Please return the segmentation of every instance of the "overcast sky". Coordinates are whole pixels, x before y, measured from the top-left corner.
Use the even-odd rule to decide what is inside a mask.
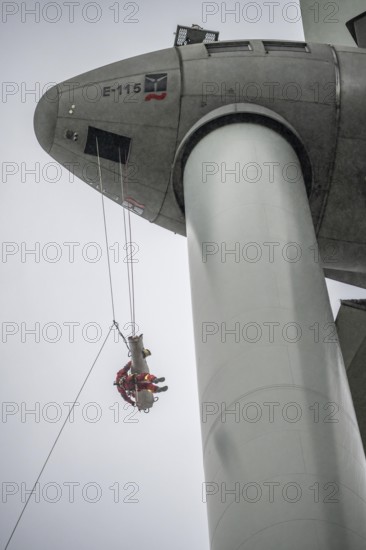
[[[246,16],[225,14],[222,3],[203,3],[191,0],[143,2],[57,2],[6,2],[2,3],[1,46],[2,103],[0,228],[2,245],[0,304],[2,334],[1,351],[1,481],[0,544],[3,549],[34,482],[75,397],[111,325],[112,317],[100,195],[56,164],[40,147],[33,132],[33,116],[37,101],[48,86],[111,62],[173,46],[175,25],[195,23],[220,32],[220,39],[272,38],[303,39],[301,22],[293,5],[282,13],[283,0],[271,24],[269,8],[256,1],[264,10],[259,18],[249,10]],[[96,549],[208,550],[206,509],[202,501],[203,474],[186,240],[133,215],[133,240],[138,246],[135,268],[136,319],[147,347],[151,349],[150,370],[158,376],[165,376],[169,388],[148,416],[127,409],[112,384],[116,373],[127,361],[126,348],[110,337],[78,402],[72,422],[68,423],[40,480],[38,503],[33,497],[8,548]],[[129,321],[128,297],[121,208],[107,199],[106,208],[117,319],[122,326]],[[366,297],[366,291],[330,282],[332,308],[336,312],[340,298]],[[235,2],[229,2],[226,9],[233,9]]]

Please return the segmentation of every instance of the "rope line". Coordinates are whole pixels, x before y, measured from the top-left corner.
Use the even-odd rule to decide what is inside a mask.
[[[113,324],[111,328],[113,328],[113,326],[115,326],[119,334],[122,338],[127,347],[128,351],[129,351],[128,356],[131,356],[131,351],[127,341],[125,337],[121,331],[119,327],[119,323],[114,320],[113,319]]]
[[[111,271],[109,253],[109,248],[107,230],[105,211],[104,198],[101,170],[99,151],[98,140],[96,136],[96,146],[97,150],[98,166],[100,186],[102,202],[103,217],[105,234],[106,245],[106,249],[108,265],[109,278],[111,298],[112,310],[113,315],[113,319],[115,319],[115,313],[112,282]]]
[[[111,328],[115,327],[122,338],[127,348],[130,356],[130,349],[127,341],[125,337],[122,333],[120,329],[118,324],[115,319],[115,315],[114,298],[112,280],[111,269],[109,253],[109,246],[107,229],[105,208],[103,187],[101,169],[99,150],[98,140],[96,137],[96,146],[97,150],[98,166],[100,186],[102,202],[102,206],[104,227],[105,235],[108,269],[110,289],[112,310],[113,318],[113,324]],[[131,296],[130,298],[130,310],[131,308]]]
[[[135,306],[134,285],[134,273],[133,269],[132,248],[132,233],[131,226],[130,209],[128,212],[129,231],[129,235],[131,254],[131,264],[130,271],[131,269],[132,293],[132,320],[133,336],[135,336]]]
[[[4,550],[8,550],[7,549],[18,526],[32,495],[33,495],[37,484],[44,470],[63,431],[66,424],[70,417],[72,413],[76,403],[81,393],[84,388],[89,377],[104,347],[108,339],[112,329],[111,327],[89,371],[80,389],[58,434],[44,463],[39,474],[27,499],[22,510],[18,519],[15,525],[4,549]]]
[[[132,324],[133,336],[135,336],[135,303],[134,280],[133,263],[132,254],[132,235],[131,216],[130,209],[128,209],[128,216],[129,236],[129,240],[131,255],[130,267],[131,277],[131,287],[132,303],[132,307],[131,318]],[[127,176],[128,172],[126,172],[126,188],[128,191],[128,180]]]
[[[130,312],[130,316],[132,324],[133,332],[133,337],[135,334],[134,325],[133,306],[131,288],[131,281],[129,264],[128,259],[128,248],[127,235],[126,218],[125,209],[123,206],[123,215],[124,233],[125,243],[124,247],[126,251],[127,255],[126,267],[127,271],[128,284],[129,298]],[[119,153],[120,175],[121,192],[122,198],[122,204],[124,201],[123,175],[122,171],[121,152],[119,148]]]

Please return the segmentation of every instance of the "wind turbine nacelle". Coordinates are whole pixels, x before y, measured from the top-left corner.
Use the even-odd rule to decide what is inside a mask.
[[[150,221],[185,236],[185,223],[182,178],[184,163],[190,150],[201,136],[215,127],[240,120],[256,121],[273,127],[290,141],[298,154],[303,170],[324,267],[337,273],[333,277],[357,278],[359,273],[366,273],[366,218],[365,214],[366,142],[366,50],[322,44],[251,40],[230,42],[217,42],[175,47],[117,62],[80,75],[52,88],[41,99],[35,112],[35,132],[42,147],[61,164],[94,188],[99,189],[97,146],[98,142],[103,185],[107,196]],[[234,167],[215,167],[215,159],[207,159],[202,172],[209,186],[209,170],[226,170],[226,184],[230,185]],[[274,166],[257,166],[264,180]],[[239,166],[240,174],[251,177],[245,166]],[[122,197],[120,172],[124,180]]]

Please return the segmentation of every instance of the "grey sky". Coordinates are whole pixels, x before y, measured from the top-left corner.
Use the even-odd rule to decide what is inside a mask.
[[[4,127],[1,136],[2,178],[0,208],[0,232],[9,255],[2,255],[0,301],[2,330],[1,357],[1,481],[0,544],[3,549],[22,508],[22,482],[30,490],[69,409],[64,403],[73,401],[109,329],[112,319],[100,195],[62,169],[40,148],[33,133],[33,114],[40,94],[49,83],[56,83],[111,62],[172,46],[176,24],[198,24],[220,32],[220,39],[270,38],[303,39],[301,22],[289,23],[297,17],[294,5],[281,9],[290,2],[281,1],[272,24],[268,8],[260,1],[263,11],[256,24],[254,10],[245,17],[223,13],[220,3],[144,1],[132,2],[78,3],[71,23],[68,3],[40,3],[38,23],[26,9],[34,8],[35,2],[3,2],[0,42],[2,85],[1,119]],[[150,371],[166,378],[169,389],[149,414],[130,415],[112,385],[115,374],[127,360],[126,347],[110,338],[79,400],[74,422],[67,425],[40,481],[40,502],[31,501],[8,548],[99,549],[208,549],[206,510],[201,498],[203,477],[186,240],[133,216],[133,240],[138,246],[135,268],[136,320],[144,336],[145,345],[151,349]],[[122,213],[120,207],[106,199],[107,220],[110,244],[118,243],[110,254],[118,322],[123,325],[129,321],[126,267],[124,263]],[[340,298],[366,297],[366,292],[331,282],[329,286],[334,312]],[[25,412],[25,408],[40,410],[39,418]],[[64,243],[75,243],[75,260],[71,263],[71,246]],[[24,251],[39,247],[39,258]],[[102,252],[101,260],[93,262],[94,254]],[[33,328],[39,333],[39,338],[26,331]],[[72,492],[70,483],[74,483],[74,502],[70,502]],[[227,9],[235,8],[235,2],[228,2]],[[61,251],[59,262],[51,260]],[[93,423],[95,413],[102,417]]]

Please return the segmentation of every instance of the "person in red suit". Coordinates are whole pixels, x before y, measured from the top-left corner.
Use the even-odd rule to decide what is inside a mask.
[[[168,386],[160,387],[155,384],[157,383],[166,381],[164,377],[158,379],[155,375],[147,373],[133,374],[128,374],[132,366],[132,362],[130,360],[117,374],[115,384],[123,399],[135,407],[136,402],[131,399],[131,396],[135,397],[136,391],[147,390],[156,393],[168,390]]]

